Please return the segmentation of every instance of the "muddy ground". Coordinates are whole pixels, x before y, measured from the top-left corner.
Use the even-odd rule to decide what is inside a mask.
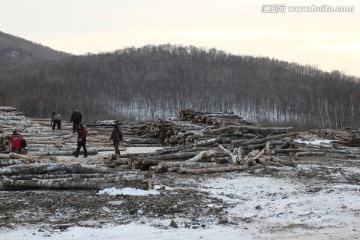
[[[193,175],[170,173],[155,174],[155,178],[157,195],[137,196],[99,194],[99,191],[56,191],[52,190],[10,191],[0,191],[0,225],[2,229],[14,228],[21,226],[38,226],[39,231],[52,229],[63,231],[72,226],[99,227],[109,223],[114,224],[126,224],[132,222],[153,222],[156,226],[156,220],[166,220],[183,219],[175,221],[175,227],[194,228],[205,228],[212,224],[228,226],[236,226],[242,229],[255,228],[280,234],[294,228],[307,232],[315,229],[326,233],[328,229],[331,233],[334,227],[347,232],[353,240],[360,236],[356,225],[360,223],[360,207],[358,202],[360,193],[360,159],[348,159],[334,154],[318,157],[285,157],[290,158],[298,163],[297,168],[287,167],[265,168],[259,165],[245,172],[237,172],[213,174]],[[246,189],[239,190],[244,194],[232,195],[225,192],[216,196],[210,192],[209,182],[227,181],[237,179],[247,181],[247,189],[254,180],[252,194]],[[348,198],[343,203],[337,199],[332,209],[317,211],[315,205],[328,197],[330,202],[334,196],[342,196],[346,191],[346,196],[354,196],[354,200]],[[301,213],[296,210],[303,211],[294,207],[286,213],[285,209],[310,196],[312,201],[305,200],[305,204],[314,205],[314,210]],[[285,198],[288,202],[285,208],[273,214],[261,214],[269,204],[281,203]],[[275,192],[254,182],[258,179],[266,177],[269,186],[278,185],[279,191]],[[235,215],[231,213],[231,209],[250,203],[249,215],[245,212]],[[285,224],[272,225],[271,221],[277,221],[287,214],[293,218]],[[295,190],[288,190],[283,186],[281,181],[296,186]],[[329,216],[320,222],[313,222],[315,218],[322,219],[325,215]],[[297,222],[297,218],[303,218],[308,215],[305,219]],[[169,227],[158,225],[159,228]],[[335,216],[330,214],[335,212]]]

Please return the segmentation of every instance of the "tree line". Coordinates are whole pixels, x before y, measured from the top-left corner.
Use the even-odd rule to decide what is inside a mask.
[[[176,116],[180,110],[189,108],[200,111],[217,112],[233,112],[248,120],[274,125],[290,125],[300,128],[326,128],[355,127],[359,126],[360,108],[360,85],[359,78],[345,75],[338,71],[328,72],[322,71],[313,66],[297,64],[264,57],[234,55],[219,50],[167,44],[155,46],[149,45],[139,48],[128,48],[111,52],[68,57],[57,61],[37,62],[14,68],[3,68],[0,74],[0,100],[2,104],[14,106],[30,117],[48,117],[52,111],[57,111],[70,118],[71,111],[76,108],[80,110],[87,120],[94,120],[116,118],[123,120],[148,120]]]

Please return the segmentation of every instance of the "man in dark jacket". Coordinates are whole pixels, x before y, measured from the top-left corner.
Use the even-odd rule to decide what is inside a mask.
[[[75,129],[77,133],[79,130],[79,124],[82,120],[82,116],[80,112],[76,109],[75,109],[71,116],[71,120],[70,120],[73,124],[73,133],[75,133]]]
[[[165,139],[167,136],[167,129],[164,124],[164,122],[161,122],[161,124],[159,130],[159,137],[161,145],[164,146],[165,144]]]
[[[81,147],[83,148],[84,156],[85,159],[87,156],[86,141],[87,131],[86,127],[79,123],[79,127],[80,127],[78,132],[77,147],[75,155],[75,157],[78,157],[80,152]]]
[[[114,128],[110,137],[110,141],[112,140],[114,144],[115,151],[115,155],[116,154],[120,155],[119,145],[123,140],[123,136],[121,131],[116,124],[115,126],[114,124]]]
[[[59,113],[53,112],[52,113],[51,118],[52,130],[55,130],[55,127],[56,125],[59,131],[61,128],[61,115]]]

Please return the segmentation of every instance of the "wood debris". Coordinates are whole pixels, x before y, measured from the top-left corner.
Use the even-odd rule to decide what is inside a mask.
[[[15,128],[28,142],[27,155],[16,154],[7,152],[0,153],[0,174],[2,178],[0,188],[4,190],[38,188],[63,189],[100,189],[112,186],[118,187],[133,186],[148,189],[153,187],[153,173],[172,172],[191,174],[218,173],[232,171],[246,171],[258,166],[264,169],[272,167],[296,167],[298,158],[308,156],[322,156],[328,154],[338,154],[355,157],[360,156],[360,151],[348,147],[359,147],[358,131],[348,129],[340,131],[316,130],[304,133],[293,132],[291,127],[266,127],[246,121],[233,113],[213,113],[184,110],[180,111],[177,117],[163,120],[129,123],[117,120],[101,121],[86,123],[89,133],[87,146],[89,155],[88,159],[78,160],[73,157],[76,146],[76,135],[71,133],[72,124],[62,120],[62,130],[52,130],[50,126],[50,119],[31,119],[24,116],[13,107],[0,107],[0,127],[3,131],[3,135],[10,134]],[[123,133],[124,139],[120,156],[113,153],[114,149],[110,140],[110,135],[114,125],[118,125]],[[305,144],[298,140],[309,136],[327,138],[332,140],[331,144],[325,145],[317,145]],[[160,147],[154,153],[123,153],[126,149],[132,147]],[[167,129],[166,147],[162,149],[158,139],[161,121]]]

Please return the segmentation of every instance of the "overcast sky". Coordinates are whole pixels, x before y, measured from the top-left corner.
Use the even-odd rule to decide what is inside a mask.
[[[263,56],[303,64],[313,65],[325,71],[339,70],[347,74],[360,76],[360,0],[354,0],[215,0],[30,0],[0,0],[0,31],[20,37],[49,47],[58,50],[76,54],[107,52],[134,46],[139,47],[150,44],[156,45],[166,43],[182,45],[192,45],[209,49],[214,48],[238,55],[244,55]],[[322,7],[326,10],[332,7],[345,6],[353,7],[354,12],[289,12],[291,6],[316,7]],[[274,3],[281,4],[280,13],[267,13],[276,9],[269,4]]]

